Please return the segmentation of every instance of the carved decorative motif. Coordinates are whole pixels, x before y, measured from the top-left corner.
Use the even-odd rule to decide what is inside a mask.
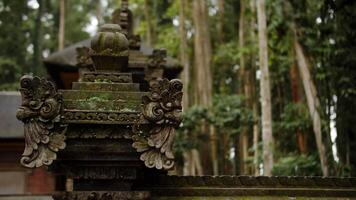
[[[132,79],[130,74],[126,74],[120,73],[121,74],[115,73],[103,73],[91,72],[87,72],[82,74],[82,81],[87,82],[92,82],[99,81],[97,82],[103,81],[117,83],[130,83]]]
[[[53,195],[53,199],[56,200],[143,200],[150,199],[150,193],[145,191],[121,191],[113,192],[115,191],[111,191],[109,192],[72,192],[64,193]]]
[[[129,44],[130,50],[140,50],[141,39],[139,35],[131,35],[129,38]]]
[[[134,126],[136,134],[132,137],[134,141],[133,146],[137,151],[142,153],[140,157],[147,167],[168,170],[174,166],[174,156],[172,152],[172,147],[176,129],[179,125],[182,119],[182,108],[181,104],[182,98],[182,88],[183,86],[180,80],[175,79],[170,81],[166,79],[160,80],[151,86],[149,95],[143,97],[143,109],[141,117],[150,122],[148,129],[142,128],[138,125]]]
[[[136,170],[132,168],[108,167],[101,166],[99,167],[90,167],[74,168],[69,172],[70,176],[75,179],[109,179],[128,180],[133,180],[137,177]],[[69,168],[71,167],[67,167],[67,169]]]
[[[119,124],[123,123],[127,124],[134,123],[138,119],[140,118],[140,114],[131,112],[132,113],[109,112],[100,112],[93,110],[94,111],[74,110],[64,110],[61,117],[64,122],[71,123],[76,123],[80,122],[91,123],[95,124],[96,123]]]
[[[77,66],[80,67],[86,68],[91,71],[95,71],[95,68],[89,54],[89,50],[91,50],[87,47],[78,47],[76,48],[77,56],[76,55],[77,62]]]
[[[121,8],[114,11],[112,15],[112,23],[117,24],[118,24],[122,27],[123,31],[123,33],[127,35],[127,36],[131,36],[133,31],[133,21],[132,12],[129,10],[128,5],[128,1],[126,0],[122,0],[121,3]]]
[[[77,138],[84,139],[131,139],[132,133],[131,129],[126,127],[127,126],[123,127],[113,125],[111,126],[103,125],[99,125],[89,126],[88,124],[84,130],[81,125],[72,125],[66,134],[68,139],[79,139]]]
[[[29,75],[24,75],[20,81],[20,90],[22,97],[22,104],[20,108],[18,108],[16,117],[24,123],[25,145],[25,149],[22,155],[21,162],[23,166],[32,168],[35,167],[39,167],[43,165],[50,165],[56,158],[56,152],[61,149],[65,149],[65,137],[64,132],[66,128],[64,125],[59,125],[60,116],[59,113],[61,109],[62,101],[62,96],[56,90],[52,82],[37,77],[33,77]]]
[[[147,63],[147,67],[145,71],[145,80],[148,81],[149,85],[151,86],[157,83],[159,78],[163,77],[164,67],[166,63],[166,58],[167,54],[166,50],[162,49],[154,49],[152,55],[149,56]]]
[[[148,66],[151,67],[159,68],[163,68],[166,63],[166,60],[167,54],[166,50],[162,49],[154,49],[152,53],[153,54],[149,56],[148,62]]]

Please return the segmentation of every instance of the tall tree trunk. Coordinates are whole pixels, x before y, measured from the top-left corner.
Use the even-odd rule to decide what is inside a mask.
[[[224,9],[225,0],[219,0],[217,1],[218,5],[218,11],[219,17],[218,28],[219,38],[220,42],[223,42],[225,37],[224,30],[224,23],[225,19],[224,21],[225,13],[225,7]]]
[[[316,88],[310,73],[307,59],[299,42],[295,33],[294,42],[294,46],[299,70],[302,80],[305,92],[310,115],[312,119],[313,123],[313,128],[314,132],[320,160],[322,171],[324,176],[329,176],[329,165],[327,155],[327,149],[325,143],[323,142],[322,135],[320,112],[320,105],[319,100],[317,96]]]
[[[153,23],[153,18],[151,17],[150,12],[149,0],[144,0],[144,13],[147,25],[147,30],[146,34],[147,44],[148,46],[153,47],[154,45],[154,33],[153,26],[152,21]]]
[[[194,163],[194,169],[196,170],[195,174],[196,172],[196,175],[201,176],[203,175],[203,171],[202,166],[200,159],[200,154],[198,150],[197,149],[193,149],[191,150],[192,158],[192,159]]]
[[[265,7],[265,0],[257,0],[258,29],[259,45],[259,61],[261,73],[260,88],[262,119],[262,129],[263,151],[263,161],[264,175],[270,176],[272,171],[273,165],[273,144],[272,125],[271,102],[271,96],[270,81],[268,65],[267,42],[266,18]]]
[[[60,11],[59,24],[58,41],[58,50],[62,50],[64,48],[65,34],[65,0],[60,0],[59,3],[60,3],[59,7]]]
[[[190,149],[183,153],[184,164],[183,171],[183,175],[188,176],[194,176],[198,175],[199,176],[203,175],[203,171],[202,166],[200,160],[200,154],[198,150],[196,149]]]
[[[244,1],[240,0],[240,7],[239,28],[239,47],[241,52],[240,61],[239,77],[240,81],[239,90],[240,95],[246,96],[245,89],[244,91],[246,81],[245,70],[246,72],[245,59],[245,55],[244,51],[245,47],[245,5]],[[235,156],[239,156],[239,163],[235,163],[239,165],[239,170],[240,168],[239,174],[245,174],[245,161],[247,157],[248,141],[248,128],[246,125],[242,125],[241,130],[241,132],[239,136],[239,144],[238,142],[239,148],[239,154]]]
[[[301,102],[301,96],[299,88],[299,75],[297,66],[294,62],[290,68],[291,89],[292,93],[292,99],[293,103],[297,104]],[[307,146],[307,138],[306,134],[301,131],[302,130],[297,130],[296,132],[296,136],[297,146],[300,152],[301,153],[305,155],[308,153]]]
[[[258,101],[255,95],[253,99],[253,106],[252,110],[253,118],[253,140],[254,158],[254,172],[255,176],[256,176],[260,175],[259,164],[259,149],[258,145],[259,141],[259,134],[260,130],[259,130],[258,111]],[[253,85],[255,85],[254,83]],[[255,94],[255,90],[254,93]]]
[[[184,84],[183,93],[184,93],[183,98],[183,110],[186,110],[190,105],[190,95],[189,97],[190,91],[189,92],[190,84],[190,67],[188,49],[187,38],[187,34],[185,26],[185,21],[186,17],[185,16],[187,3],[186,0],[180,0],[179,17],[179,22],[180,44],[180,61],[183,66],[183,86]],[[201,175],[203,174],[202,170],[201,161],[200,155],[197,149],[192,149],[184,153],[184,175]],[[194,139],[196,138],[191,138]]]
[[[189,107],[189,102],[190,74],[189,56],[188,52],[187,35],[187,34],[185,26],[185,16],[186,0],[180,0],[179,21],[180,44],[180,61],[183,66],[183,81],[184,87],[183,104],[183,108],[186,109]]]
[[[207,8],[206,1],[202,0],[194,0],[193,3],[193,19],[195,30],[194,40],[195,68],[196,84],[197,88],[198,100],[198,104],[205,107],[210,107],[212,103],[212,77],[210,69],[211,55],[211,49],[210,36],[208,22]],[[217,152],[215,131],[213,127],[207,127],[205,132],[209,133],[210,145],[205,143],[206,149],[210,149],[210,154],[211,156],[210,161],[213,167],[213,174],[218,174]],[[209,163],[203,163],[206,165]]]
[[[256,92],[256,55],[253,53],[251,53],[251,60],[250,62],[251,66],[250,68],[251,72],[249,77],[250,79],[251,95],[251,102],[248,104],[251,105],[251,106],[253,122],[253,128],[252,126],[253,134],[253,146],[254,152],[253,157],[254,169],[254,173],[257,177],[259,174],[259,147],[258,149],[259,137],[260,130],[259,121],[258,96]],[[251,30],[249,31],[250,35],[250,45],[251,45],[255,44],[257,39],[256,36],[256,31],[254,27],[256,27],[256,1],[254,0],[250,1],[251,15],[252,16],[250,20],[249,21]]]
[[[43,0],[38,0],[39,7],[37,11],[37,14],[35,22],[34,30],[33,47],[34,47],[33,60],[32,73],[36,74],[39,73],[40,69],[41,69],[42,49],[43,37],[42,38],[43,32],[43,28],[42,24],[41,19],[44,13],[45,9],[45,4],[44,6],[45,1]]]

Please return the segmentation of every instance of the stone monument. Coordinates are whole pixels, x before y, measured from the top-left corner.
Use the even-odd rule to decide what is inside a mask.
[[[91,41],[91,48],[82,50],[78,58],[86,69],[81,71],[79,82],[73,83],[71,90],[57,90],[54,84],[45,79],[25,74],[20,80],[22,103],[17,112],[17,118],[24,122],[25,148],[21,160],[23,166],[31,168],[46,166],[57,176],[56,191],[53,195],[54,200],[123,200],[165,199],[169,198],[177,199],[186,197],[199,199],[234,198],[238,196],[271,196],[352,197],[356,196],[356,180],[351,178],[291,177],[266,177],[232,176],[214,177],[210,176],[190,177],[168,176],[166,171],[173,168],[175,163],[172,147],[176,130],[182,119],[182,82],[176,79],[168,80],[163,77],[163,67],[165,63],[166,54],[165,50],[156,50],[149,56],[141,55],[139,51],[139,37],[132,34],[132,15],[127,6],[127,1],[123,1],[123,7],[113,15],[119,16],[115,24],[106,24],[101,27],[100,31]],[[130,67],[129,63],[141,63],[141,68]]]

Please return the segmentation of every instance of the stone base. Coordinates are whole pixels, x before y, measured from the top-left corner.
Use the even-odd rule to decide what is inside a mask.
[[[80,191],[76,192],[64,192],[55,194],[52,196],[54,200],[146,200],[150,199],[150,192],[146,191],[90,191],[92,192],[86,191]]]

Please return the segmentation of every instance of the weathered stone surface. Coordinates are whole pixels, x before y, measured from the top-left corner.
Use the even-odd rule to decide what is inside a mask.
[[[86,110],[64,110],[61,114],[61,120],[63,123],[86,124],[123,124],[123,125],[127,124],[127,125],[139,123],[140,124],[147,123],[147,121],[144,121],[140,119],[140,112],[127,112],[105,111],[98,111],[92,110],[94,111]]]
[[[131,128],[131,126],[109,125],[89,125],[89,124],[84,127],[82,125],[78,124],[71,124],[66,134],[68,139],[131,139],[133,134]]]
[[[116,24],[106,24],[102,25],[98,34],[92,38],[91,43],[91,48],[89,54],[94,64],[95,69],[100,70],[121,71],[126,71],[128,66],[129,46],[129,42],[126,36],[122,32],[120,25]]]
[[[86,82],[99,82],[118,83],[132,83],[132,74],[130,73],[125,73],[109,72],[101,71],[103,72],[98,71],[96,72],[84,72],[81,76],[81,81]]]
[[[139,91],[139,84],[135,83],[108,83],[104,82],[100,83],[100,82],[95,83],[89,82],[77,82],[73,83],[73,90],[91,90],[96,91],[94,90],[101,91]]]
[[[21,86],[20,90],[22,98],[22,103],[16,113],[16,117],[24,123],[25,147],[21,160],[21,164],[26,167],[32,168],[44,165],[50,165],[57,157],[56,153],[60,150],[65,148],[65,135],[64,133],[66,129],[64,124],[59,124],[60,116],[60,112],[62,105],[62,95],[58,93],[53,84],[45,79],[28,75],[24,75],[19,82]]]
[[[175,135],[175,132],[182,120],[182,91],[183,85],[179,80],[175,79],[170,81],[167,79],[163,79],[151,85],[149,95],[143,97],[143,108],[141,116],[141,121],[146,120],[149,122],[146,128],[140,129],[141,124],[137,123],[135,127],[134,127],[137,133],[133,136],[134,143],[131,145],[141,153],[140,159],[143,161],[148,168],[152,168],[168,170],[174,168],[174,157],[172,149]]]
[[[234,199],[239,197],[256,199],[263,197],[273,197],[284,199],[287,197],[295,197],[303,199],[313,199],[312,197],[346,198],[347,197],[356,198],[356,189],[355,178],[333,178],[311,177],[267,177],[261,176],[257,177],[249,176],[207,176],[195,177],[173,176],[161,176],[153,178],[154,182],[148,182],[142,189],[151,191],[153,197],[157,197],[157,199],[164,199],[169,197],[173,197],[177,199],[201,199],[219,197],[229,199]]]
[[[72,100],[74,99],[67,99],[63,101],[63,108],[66,110],[87,110],[108,111],[129,112],[140,112],[141,110],[141,101],[133,101],[135,100],[129,101],[120,99],[118,100],[110,100],[94,97],[91,98],[87,99]]]
[[[95,191],[91,192],[77,192],[59,193],[54,195],[53,198],[55,200],[145,200],[150,199],[150,195],[149,192],[143,191],[119,191],[115,192],[111,191]]]
[[[115,92],[99,91],[79,90],[60,90],[61,94],[62,92],[63,98],[64,100],[71,99],[77,100],[79,99],[83,99],[83,100],[87,99],[94,98],[94,97],[101,100],[118,100],[129,101],[134,100],[138,101],[142,99],[142,97],[147,93],[139,92]]]

